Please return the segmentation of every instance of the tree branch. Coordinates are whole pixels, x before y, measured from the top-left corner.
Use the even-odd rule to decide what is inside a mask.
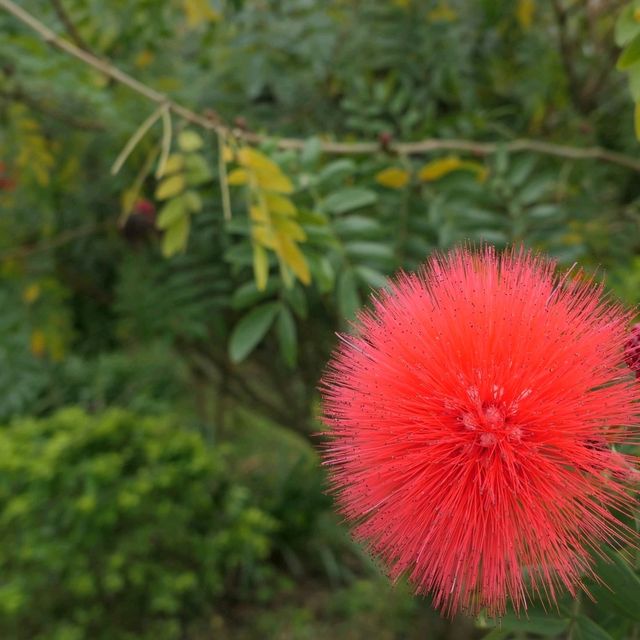
[[[91,51],[89,47],[80,35],[71,19],[69,17],[61,1],[62,0],[51,0],[51,3],[60,21],[63,25],[70,39],[80,48],[87,51]]]
[[[44,106],[43,100],[38,97],[28,94],[22,87],[18,87],[10,91],[0,90],[0,99],[24,104],[28,108],[45,116],[51,118],[76,129],[88,131],[104,131],[106,127],[101,123],[78,118],[66,112],[54,107],[50,108]]]
[[[27,256],[52,250],[80,238],[95,235],[116,226],[110,221],[102,224],[97,224],[91,223],[77,228],[69,229],[41,243],[33,245],[25,245],[0,252],[0,262],[9,259],[23,258]]]
[[[202,115],[170,99],[164,94],[148,86],[106,61],[59,37],[42,22],[10,0],[0,0],[0,6],[36,33],[48,44],[78,59],[116,81],[124,85],[158,105],[166,105],[167,109],[188,122],[223,136],[232,136],[256,144],[272,139],[272,137],[249,132],[225,125],[215,113]],[[479,156],[491,155],[502,149],[513,152],[529,151],[545,155],[578,160],[597,160],[617,165],[640,172],[640,158],[630,156],[598,147],[576,147],[526,139],[518,139],[508,142],[478,142],[460,139],[442,139],[433,138],[415,142],[396,142],[388,146],[389,151],[401,155],[422,155],[437,151],[467,152]],[[321,150],[327,154],[344,155],[359,155],[376,153],[382,150],[379,142],[361,142],[349,143],[325,141],[321,143]],[[305,139],[291,138],[278,138],[275,143],[278,148],[286,150],[301,150],[306,144]]]

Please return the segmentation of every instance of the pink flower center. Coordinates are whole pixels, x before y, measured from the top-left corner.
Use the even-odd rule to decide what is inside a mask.
[[[500,441],[506,440],[518,442],[522,439],[522,429],[512,424],[510,417],[502,403],[485,403],[480,408],[462,413],[460,420],[465,430],[476,433],[476,443],[485,448],[493,447]]]

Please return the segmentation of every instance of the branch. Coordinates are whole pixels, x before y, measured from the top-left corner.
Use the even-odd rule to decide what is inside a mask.
[[[30,255],[49,251],[69,243],[79,238],[94,235],[102,232],[114,226],[110,221],[102,224],[97,224],[91,223],[84,226],[64,231],[57,235],[39,244],[9,249],[0,253],[0,261],[11,259],[23,258]]]
[[[73,42],[80,48],[87,51],[90,51],[90,49],[84,40],[80,35],[71,19],[69,17],[61,1],[62,0],[51,0],[51,3],[60,21],[63,25],[67,33]]]
[[[29,94],[21,87],[17,87],[11,91],[0,90],[0,99],[24,104],[28,108],[45,116],[51,118],[76,129],[90,131],[104,131],[106,127],[102,123],[78,118],[70,114],[55,107],[49,108],[44,105],[43,99]]]
[[[152,113],[138,128],[132,135],[116,159],[111,169],[112,175],[116,175],[119,171],[126,160],[140,141],[157,120],[161,118],[163,113],[167,110],[165,106],[161,106]]]
[[[148,86],[106,61],[97,57],[75,45],[60,38],[42,22],[10,0],[0,0],[0,6],[39,35],[48,44],[76,58],[155,103],[161,105],[186,121],[223,136],[233,136],[255,145],[273,138],[245,131],[225,124],[215,114],[202,115],[170,99],[164,94]],[[422,155],[432,152],[445,150],[470,153],[479,156],[491,155],[502,149],[509,151],[529,151],[552,156],[580,160],[597,160],[625,167],[640,173],[640,158],[630,156],[598,147],[576,147],[520,138],[509,142],[477,142],[468,140],[431,138],[415,142],[400,142],[389,144],[388,151],[401,155]],[[321,143],[321,150],[325,153],[337,155],[359,155],[375,153],[381,151],[380,142],[361,142],[349,143],[325,141]],[[280,138],[274,144],[281,150],[301,150],[306,144],[305,139],[291,138]]]

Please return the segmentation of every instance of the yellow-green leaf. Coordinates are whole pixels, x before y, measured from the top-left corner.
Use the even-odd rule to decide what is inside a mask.
[[[165,165],[164,165],[162,174],[163,176],[175,173],[183,169],[184,165],[184,156],[181,154],[171,154],[167,159]]]
[[[160,229],[166,229],[173,225],[177,220],[187,214],[184,197],[177,197],[168,201],[159,212],[156,222],[156,226]]]
[[[284,235],[293,240],[301,242],[306,240],[306,234],[301,226],[296,222],[286,218],[278,218],[274,220],[274,226],[279,234]]]
[[[427,13],[427,19],[431,22],[452,22],[457,20],[458,16],[457,12],[445,1],[444,1]]]
[[[639,61],[640,61],[640,34],[637,34],[626,46],[618,60],[616,65],[619,70],[625,70],[629,68]]]
[[[190,224],[190,216],[184,215],[173,222],[174,223],[165,230],[162,240],[162,252],[165,257],[170,257],[181,251],[186,249],[189,234]]]
[[[288,237],[278,234],[279,255],[286,266],[290,268],[299,280],[306,285],[310,284],[311,280],[309,268],[306,260],[303,254],[298,247],[295,242]]]
[[[183,0],[183,8],[188,26],[191,28],[197,27],[202,23],[219,21],[221,18],[220,14],[211,7],[208,0]]]
[[[467,170],[475,174],[478,182],[484,182],[489,174],[488,169],[481,163],[476,162],[472,161],[462,161],[457,169],[463,170]]]
[[[156,191],[155,195],[158,200],[164,200],[173,198],[182,192],[185,186],[185,177],[181,174],[177,174],[170,176],[161,181]]]
[[[183,195],[184,202],[185,206],[190,212],[195,213],[199,213],[202,209],[202,200],[200,196],[196,191],[192,190],[187,190]]]
[[[385,187],[395,189],[401,189],[408,184],[410,177],[409,172],[404,169],[396,167],[390,167],[377,173],[375,179],[377,183]]]
[[[276,173],[256,172],[256,177],[258,186],[265,190],[285,194],[293,193],[293,184],[287,176],[280,172]]]
[[[121,197],[123,216],[126,217],[131,211],[140,194],[140,189],[133,186],[124,191]]]
[[[289,178],[283,173],[278,165],[266,155],[259,151],[250,147],[245,146],[238,150],[238,162],[250,172],[254,174],[257,183],[259,187],[265,190],[280,193],[291,193],[293,190],[293,186]]]
[[[437,159],[425,164],[420,170],[418,176],[420,180],[426,182],[438,180],[449,173],[460,168],[462,161],[458,156],[452,155]]]
[[[269,268],[267,252],[263,247],[255,243],[253,245],[253,269],[256,286],[259,291],[264,291],[267,285]]]
[[[251,221],[252,220],[256,222],[260,222],[267,223],[269,220],[269,216],[267,211],[262,207],[258,205],[252,205],[249,209]]]
[[[238,150],[238,162],[253,171],[271,173],[276,173],[281,171],[279,167],[276,163],[263,153],[250,147],[245,146]]]
[[[276,250],[277,246],[276,247],[277,240],[271,227],[260,224],[255,224],[252,229],[252,236],[255,242],[268,249]]]
[[[23,290],[22,299],[27,304],[31,304],[35,302],[39,298],[41,291],[40,285],[37,283],[33,283]]]
[[[264,197],[267,207],[270,212],[286,216],[295,216],[297,212],[296,207],[290,199],[276,193],[265,193]]]
[[[531,27],[535,10],[535,0],[518,0],[516,11],[516,18],[521,28],[526,31]]]
[[[46,348],[46,337],[43,331],[39,329],[37,329],[32,332],[30,339],[30,348],[33,355],[37,357],[41,357],[44,355]]]
[[[153,61],[155,57],[153,52],[148,49],[144,49],[135,56],[134,61],[134,65],[140,69],[143,69],[149,66]]]
[[[204,145],[202,137],[197,133],[191,130],[184,130],[178,136],[178,146],[183,152],[188,153],[196,151]]]
[[[227,183],[232,186],[238,186],[246,184],[249,180],[249,176],[246,170],[237,168],[230,172],[227,177]]]

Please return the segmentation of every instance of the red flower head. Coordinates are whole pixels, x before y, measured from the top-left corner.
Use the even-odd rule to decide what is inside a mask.
[[[504,613],[508,597],[516,610],[524,609],[533,594],[554,602],[562,586],[573,594],[593,572],[591,555],[603,543],[627,543],[635,534],[615,517],[611,509],[629,510],[633,497],[628,482],[634,475],[632,459],[611,447],[637,441],[639,386],[621,363],[630,315],[619,306],[603,299],[602,287],[579,275],[556,278],[553,263],[520,249],[498,256],[488,247],[476,254],[464,249],[431,259],[418,275],[400,275],[388,290],[373,298],[373,309],[360,313],[356,336],[342,336],[342,345],[334,355],[322,385],[329,439],[325,454],[340,509],[354,525],[354,536],[382,560],[392,580],[405,574],[418,592],[433,594],[434,605],[450,615],[461,609],[473,612],[485,607],[492,616]]]
[[[135,202],[133,209],[133,213],[147,218],[152,224],[155,220],[156,211],[155,207],[153,203],[147,199],[141,198]]]

